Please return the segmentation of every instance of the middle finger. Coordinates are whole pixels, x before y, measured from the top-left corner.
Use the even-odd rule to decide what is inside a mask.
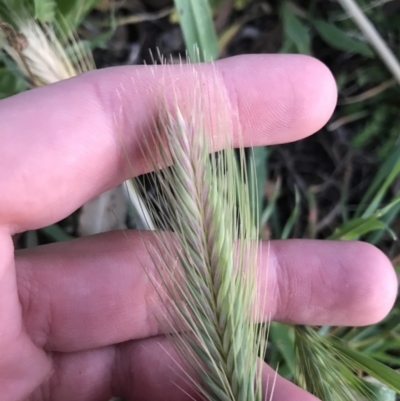
[[[36,345],[50,351],[69,352],[99,347],[158,334],[162,331],[153,312],[161,306],[161,302],[136,255],[146,264],[147,252],[142,240],[142,234],[133,231],[107,233],[63,243],[52,244],[17,252],[16,261],[19,290],[26,330]],[[301,240],[271,241],[270,250],[266,242],[260,245],[261,259],[260,273],[262,290],[267,290],[265,316],[277,320],[299,324],[328,325],[362,325],[378,321],[389,311],[395,299],[397,288],[394,272],[389,261],[379,250],[365,243]],[[151,269],[151,263],[147,255],[147,269]]]

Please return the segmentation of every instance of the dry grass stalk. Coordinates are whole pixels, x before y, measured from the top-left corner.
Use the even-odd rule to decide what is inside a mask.
[[[60,27],[55,27],[51,25],[41,25],[31,18],[16,17],[14,26],[0,21],[0,48],[13,60],[17,67],[27,78],[32,86],[40,86],[57,82],[94,69],[95,67],[90,53],[86,51],[77,39],[72,35],[63,33]],[[58,29],[61,37],[64,39],[62,44],[59,38],[56,34],[55,29]]]

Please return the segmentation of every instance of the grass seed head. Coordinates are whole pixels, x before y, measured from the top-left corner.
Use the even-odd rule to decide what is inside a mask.
[[[156,225],[163,230],[163,235],[154,234],[154,246],[148,249],[157,273],[154,283],[155,288],[163,288],[159,295],[172,307],[165,311],[154,311],[182,360],[196,375],[186,377],[202,396],[211,401],[261,401],[261,365],[258,360],[259,351],[265,349],[266,326],[256,326],[256,321],[263,313],[265,294],[261,294],[257,281],[258,245],[258,228],[252,217],[245,152],[243,146],[235,152],[232,141],[232,115],[229,100],[217,75],[212,77],[214,85],[210,85],[210,76],[203,75],[193,66],[181,66],[193,70],[197,91],[182,104],[178,90],[170,86],[160,106],[160,111],[151,137],[146,139],[143,152],[153,161],[155,191],[152,201],[148,199],[147,206]]]

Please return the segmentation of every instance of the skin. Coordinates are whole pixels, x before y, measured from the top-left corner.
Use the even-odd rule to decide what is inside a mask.
[[[0,387],[3,401],[58,401],[71,400],[106,401],[114,394],[133,401],[190,400],[190,390],[171,357],[172,351],[148,308],[147,299],[157,300],[140,265],[135,265],[132,252],[144,252],[137,233],[129,232],[127,238],[120,231],[14,252],[11,236],[15,233],[37,228],[59,221],[91,198],[128,178],[132,168],[139,173],[148,170],[145,159],[140,156],[140,143],[157,111],[157,102],[165,87],[173,81],[177,97],[184,103],[193,86],[193,67],[123,67],[99,71],[0,101],[0,184]],[[301,324],[334,325],[365,325],[377,322],[389,312],[396,298],[397,281],[390,262],[379,250],[365,243],[298,240],[272,241],[268,260],[268,288],[267,311],[274,320]],[[232,108],[239,120],[245,145],[264,145],[299,140],[320,129],[331,116],[336,100],[336,85],[328,69],[315,59],[302,56],[264,55],[231,58],[218,62],[213,73],[226,88]],[[265,366],[263,378],[266,388],[276,379],[273,399],[279,401],[292,400],[311,401],[315,398],[283,379],[275,376],[271,368]],[[206,84],[211,88],[213,83],[210,65],[195,66],[206,75]],[[267,266],[265,261],[259,268],[265,275]],[[267,244],[261,244],[261,250],[267,256]],[[133,166],[127,166],[126,153]]]

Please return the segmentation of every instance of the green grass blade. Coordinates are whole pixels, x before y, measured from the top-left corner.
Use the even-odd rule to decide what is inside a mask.
[[[391,211],[397,206],[399,205],[400,201],[400,195],[398,195],[387,205],[377,211],[376,210],[375,216],[380,217],[384,216],[385,215]]]
[[[210,61],[215,60],[218,56],[218,42],[211,11],[210,6],[207,0],[174,0],[179,17],[181,27],[185,41],[186,47],[190,58],[192,62],[199,61]]]
[[[0,10],[1,18],[5,21],[9,23],[12,23],[11,13],[21,13],[25,12],[27,8],[32,8],[34,7],[33,0],[25,1],[27,0],[0,0]]]
[[[382,221],[385,225],[385,226],[389,227],[393,221],[397,218],[400,212],[400,205],[398,202],[386,215],[382,217]],[[387,230],[383,230],[379,230],[370,234],[367,238],[367,242],[374,244],[377,244]]]
[[[59,225],[55,224],[40,229],[40,231],[44,233],[46,236],[55,241],[59,242],[63,241],[67,241],[73,239],[74,237],[64,231]]]
[[[295,205],[292,212],[287,221],[282,231],[281,238],[281,239],[285,239],[289,238],[290,235],[296,222],[299,215],[300,209],[300,202],[301,198],[300,193],[297,187],[295,189]]]
[[[371,399],[379,401],[396,401],[396,392],[388,387],[365,380],[363,380],[364,385],[368,389],[371,394]]]
[[[225,0],[209,0],[209,4],[212,10],[215,11],[219,9],[219,7],[220,7],[224,4]]]
[[[399,145],[382,165],[363,198],[360,203],[355,215],[357,217],[369,217],[375,212],[390,186],[400,173],[400,147]]]
[[[397,237],[395,233],[390,229],[383,219],[394,210],[397,214],[400,202],[400,195],[392,200],[389,204],[382,208],[375,211],[375,212],[372,216],[364,218],[365,217],[355,218],[346,222],[339,227],[329,239],[339,239],[348,240],[357,239],[361,236],[378,230],[381,234],[384,231],[388,231],[392,236],[394,240]]]
[[[115,33],[118,26],[117,27],[117,22],[116,18],[115,13],[113,10],[110,14],[110,18],[109,29],[103,33],[95,36],[93,39],[86,40],[84,43],[90,50],[91,51],[98,48],[107,49],[107,44],[108,42],[112,37]]]
[[[353,53],[362,55],[366,57],[374,57],[374,54],[370,47],[364,42],[350,37],[347,33],[339,28],[333,24],[320,19],[316,19],[311,21],[319,34],[324,41],[329,45],[336,49],[346,51]]]
[[[34,4],[35,16],[36,19],[43,23],[53,22],[55,18],[56,8],[57,5],[55,0],[34,0]]]
[[[16,94],[25,90],[28,88],[28,85],[24,79],[19,77],[8,69],[6,68],[0,68],[0,99],[2,99],[12,95]]]
[[[386,228],[385,224],[379,220],[375,217],[371,217],[366,219],[362,218],[356,218],[349,221],[345,223],[341,226],[335,230],[335,232],[328,238],[334,240],[338,239],[347,240],[353,240],[357,239],[361,236],[376,230],[381,230]]]
[[[263,209],[264,199],[264,185],[267,179],[267,169],[268,151],[267,147],[255,147],[250,150],[250,155],[247,168],[249,173],[249,191],[250,203],[254,212],[254,216],[260,219],[260,214]],[[254,224],[258,224],[257,220]]]
[[[365,355],[365,354],[350,348],[335,340],[331,339],[330,341],[333,347],[356,367],[366,373],[375,378],[398,393],[400,393],[400,374],[387,366]]]
[[[397,177],[399,175],[400,171],[400,159],[396,164],[394,168],[389,174],[376,194],[372,201],[363,214],[363,217],[369,216],[376,210],[383,198],[387,191],[389,187]]]
[[[284,32],[286,36],[294,43],[298,52],[304,54],[311,55],[311,40],[310,36],[309,31],[300,19],[295,15],[290,7],[287,2],[284,2],[281,8],[281,14],[283,21]]]
[[[274,185],[274,187],[273,191],[271,195],[268,199],[268,203],[265,208],[262,212],[260,218],[260,225],[261,227],[268,223],[269,219],[274,216],[276,217],[276,215],[277,201],[279,197],[281,192],[282,181],[279,177]],[[277,236],[280,237],[280,235]]]
[[[56,0],[58,8],[63,17],[60,22],[63,27],[66,22],[66,28],[71,31],[75,30],[89,11],[93,9],[96,4],[100,2],[100,0],[84,0],[86,1],[78,0]]]
[[[294,339],[294,335],[293,328],[287,325],[281,324],[283,323],[272,322],[270,326],[269,333],[269,337],[272,343],[278,348],[292,375],[295,376],[295,356]]]

